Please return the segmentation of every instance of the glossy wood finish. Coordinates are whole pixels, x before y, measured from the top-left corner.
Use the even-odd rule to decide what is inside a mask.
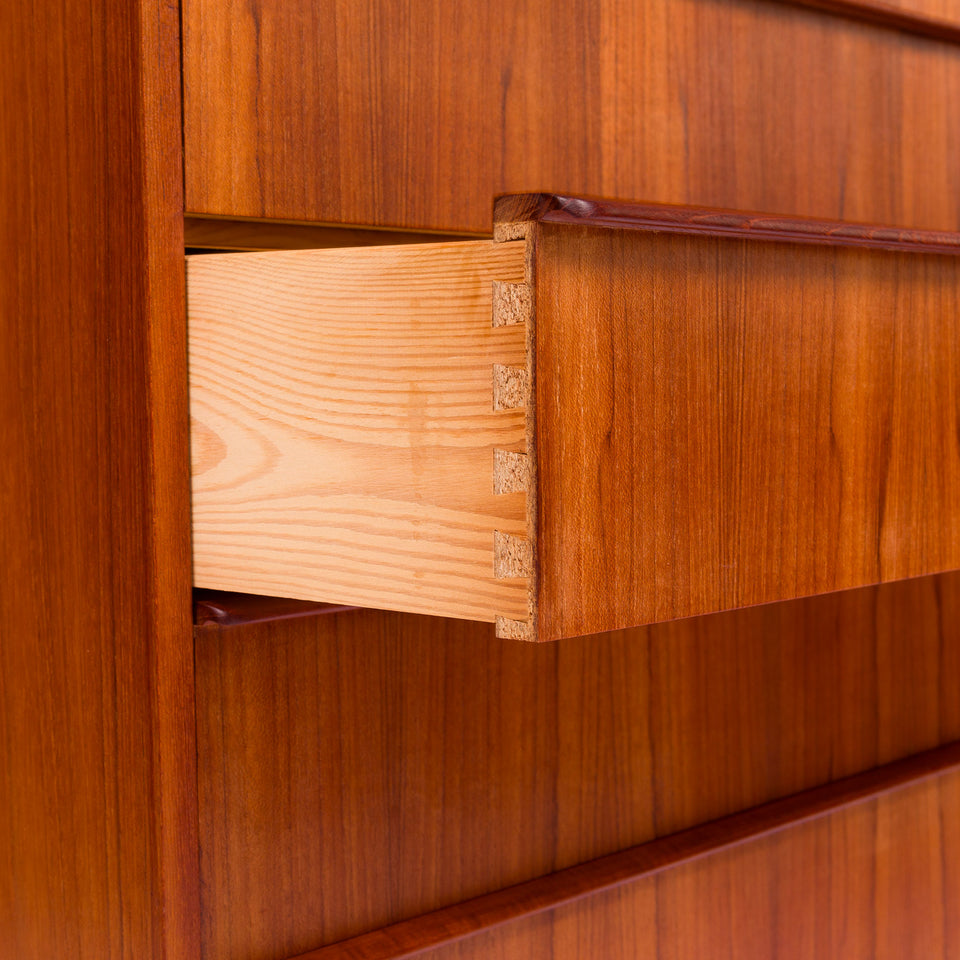
[[[890,3],[883,0],[778,0],[778,2],[793,2],[805,7],[828,12],[888,28],[954,43],[960,42],[960,12],[953,0],[894,0]]]
[[[657,208],[588,204],[573,199],[544,213],[535,231],[538,520],[538,639],[553,639],[960,568],[960,446],[957,442],[960,370],[960,265],[956,236],[924,238],[875,228],[841,228],[669,209],[659,221]]]
[[[960,148],[955,104],[960,92],[960,50],[950,45],[771,0],[621,0],[559,4],[542,0],[449,3],[431,0],[335,4],[330,0],[279,4],[258,0],[184,0],[186,204],[196,214],[304,219],[424,229],[490,231],[490,196],[533,189],[948,229],[960,228],[960,173],[952,160]]]
[[[451,945],[518,921],[528,921],[542,913],[578,905],[590,909],[586,901],[678,868],[790,830],[796,836],[797,828],[907,787],[915,788],[928,779],[952,775],[960,781],[960,742],[931,751],[685,831],[511,887],[302,955],[296,960],[399,960]]]
[[[497,197],[494,204],[494,238],[505,241],[517,236],[530,237],[533,223],[562,224],[691,236],[774,241],[830,247],[838,246],[919,254],[960,255],[960,232],[920,230],[846,221],[787,217],[768,214],[682,205],[652,204],[538,193]]]
[[[220,960],[260,960],[290,956],[666,835],[960,738],[960,575],[952,574],[628,631],[538,645],[494,640],[488,625],[369,611],[197,633],[204,949]],[[692,890],[682,906],[690,913],[708,910]],[[837,871],[837,893],[857,876]]]
[[[195,744],[190,608],[187,419],[182,245],[178,12],[169,2],[100,0],[0,4],[0,250],[0,535],[4,568],[0,581],[0,956],[14,960],[194,960],[199,956]]]
[[[914,955],[945,960],[960,951],[960,914],[955,908],[960,885],[956,812],[960,806],[960,775],[954,772],[945,775],[713,855],[561,907],[431,951],[407,950],[410,942],[399,941],[395,951],[369,951],[361,940],[305,954],[295,960],[389,960],[418,956],[441,960],[547,958],[551,960],[577,960],[586,956],[678,958],[776,957],[791,960],[882,960]]]

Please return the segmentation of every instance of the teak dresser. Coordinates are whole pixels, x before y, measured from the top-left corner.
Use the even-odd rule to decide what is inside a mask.
[[[510,960],[960,957],[960,9],[948,0],[355,0],[44,0],[0,4],[0,324],[0,960]]]

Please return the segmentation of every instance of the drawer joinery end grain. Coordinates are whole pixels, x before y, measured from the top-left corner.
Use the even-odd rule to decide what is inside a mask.
[[[525,359],[522,365],[511,367],[496,365],[493,372],[494,409],[511,408],[523,414],[525,429],[525,445],[522,453],[499,450],[495,452],[494,485],[497,493],[522,491],[526,499],[526,530],[523,538],[498,534],[495,543],[495,568],[498,576],[521,576],[528,585],[527,615],[522,620],[499,615],[496,620],[496,635],[502,639],[538,640],[536,603],[538,591],[536,536],[537,496],[536,445],[536,405],[533,387],[535,380],[535,317],[532,248],[528,231],[520,229],[511,234],[502,224],[499,233],[495,235],[495,243],[518,246],[523,250],[523,279],[519,282],[495,281],[492,289],[494,327],[516,326],[524,331]]]
[[[530,556],[527,522],[527,350],[525,244],[470,241],[374,248],[210,255],[187,258],[193,482],[194,582],[197,587],[375,607],[503,623],[510,636],[529,634]]]

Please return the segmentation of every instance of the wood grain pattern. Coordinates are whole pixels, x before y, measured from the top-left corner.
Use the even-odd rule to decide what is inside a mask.
[[[544,645],[496,642],[489,625],[370,611],[197,633],[204,951],[223,960],[287,957],[638,844],[960,738],[960,574],[952,574]],[[708,884],[701,899],[677,902],[670,921],[700,912],[717,923],[716,937],[727,936],[721,896]],[[834,879],[837,897],[857,881],[838,863]],[[604,956],[584,942],[582,956]]]
[[[195,960],[199,955],[196,776],[193,655],[190,641],[189,502],[180,135],[179,19],[176,6],[160,0],[45,0],[32,4],[0,4],[0,316],[0,543],[3,549],[0,616],[0,955],[11,960]]]
[[[542,222],[537,237],[537,404],[539,532],[538,636],[544,640],[948,570],[960,566],[960,450],[957,423],[960,337],[960,259],[945,256],[582,227]]]
[[[301,955],[295,960],[398,960],[431,952],[491,932],[505,924],[526,923],[543,912],[572,908],[597,909],[587,901],[708,858],[712,858],[788,830],[794,843],[799,829],[825,817],[833,817],[846,808],[870,802],[907,788],[915,791],[925,780],[950,777],[960,781],[960,744],[953,744],[786,798],[561,871]],[[924,855],[935,862],[938,853],[931,844]],[[622,890],[627,898],[634,891]]]
[[[525,244],[475,242],[287,253],[207,255],[189,258],[188,277],[193,473],[194,584],[200,587],[381,607],[493,621],[498,616],[521,622],[529,619],[528,580],[519,564],[497,565],[497,544],[527,537],[526,492],[494,492],[495,450],[526,451],[526,409],[493,409],[493,365],[526,366],[526,325],[494,326],[494,282],[523,282]]]
[[[947,959],[960,951],[960,919],[955,902],[959,884],[956,814],[960,806],[960,776],[955,772],[833,813],[827,816],[603,893],[430,951],[408,950],[401,940],[394,951],[366,950],[360,941],[305,954],[295,960],[395,960],[424,955],[436,960],[540,957],[550,960],[577,960],[584,957],[728,958],[732,956],[872,960],[913,955]]]
[[[281,5],[260,0],[184,0],[186,207],[197,214],[280,218],[429,229],[489,232],[491,195],[532,189],[947,229],[960,229],[960,174],[955,163],[960,126],[954,106],[960,91],[960,48],[770,0],[609,0],[560,4],[539,0],[445,3],[440,0],[381,0],[356,5],[317,0]]]

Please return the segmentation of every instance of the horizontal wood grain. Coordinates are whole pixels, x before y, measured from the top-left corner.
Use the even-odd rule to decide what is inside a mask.
[[[548,644],[497,642],[491,625],[366,610],[283,622],[196,631],[204,954],[224,960],[291,956],[588,861],[960,739],[960,574],[950,574]],[[665,916],[706,917],[703,930],[722,940],[729,925],[722,911],[726,887],[710,885]],[[833,889],[823,867],[822,889],[845,891],[845,869],[838,861]],[[774,906],[761,898],[756,920],[774,917]],[[906,822],[920,858],[928,851]],[[831,917],[826,902],[808,919]],[[581,944],[582,956],[606,955]],[[614,923],[599,911],[600,929]]]
[[[758,807],[546,876],[316,950],[299,955],[295,960],[400,960],[433,951],[519,921],[527,921],[541,913],[564,908],[706,858],[713,858],[736,847],[789,831],[788,843],[798,844],[797,829],[845,810],[910,786],[914,790],[928,780],[949,774],[951,785],[960,784],[960,744],[954,744]],[[940,852],[930,845],[921,854],[935,864]],[[868,877],[852,876],[847,882],[867,885]],[[718,886],[716,896],[727,892]],[[699,900],[690,907],[700,907]]]
[[[491,227],[489,197],[499,193],[535,190],[714,206],[942,229],[960,229],[960,172],[953,161],[960,139],[960,47],[819,10],[768,0],[627,0],[558,4],[539,0],[379,1],[356,5],[314,0],[282,5],[262,0],[183,0],[186,200],[190,213],[303,220],[487,233]],[[957,19],[952,0],[900,0],[918,28],[924,17]],[[879,4],[836,0],[832,9],[876,17]]]
[[[960,332],[960,263],[956,238],[905,234],[874,228],[843,228],[669,209],[658,220],[652,208],[584,203],[585,221],[578,220],[576,200],[544,213],[535,232],[536,265],[538,529],[538,638],[551,639],[960,568],[960,446],[957,441]]]
[[[495,325],[494,281],[517,285],[524,281],[525,245],[469,242],[356,249],[196,256],[188,260],[188,287],[193,470],[194,583],[199,587],[404,610],[485,620],[528,621],[528,582],[510,544],[527,536],[527,493],[520,488],[495,492],[495,450],[526,451],[526,409],[494,409],[494,364],[525,368],[527,357],[525,324]]]
[[[573,891],[548,912],[537,906],[515,923],[499,921],[510,913],[507,892],[462,906],[464,917],[455,917],[446,943],[433,927],[442,917],[422,917],[419,931],[398,928],[298,956],[295,960],[389,960],[428,955],[435,960],[484,958],[574,960],[584,957],[725,958],[732,956],[873,960],[911,955],[947,960],[960,948],[960,918],[954,906],[960,885],[956,815],[960,801],[960,775],[952,770],[940,776],[829,812],[785,829],[773,829],[732,847],[720,844],[715,851],[699,851],[686,861],[679,850],[664,851],[665,866],[653,866],[633,880],[581,898]],[[651,845],[654,862],[666,842]],[[418,949],[416,936],[422,931],[428,948]]]

